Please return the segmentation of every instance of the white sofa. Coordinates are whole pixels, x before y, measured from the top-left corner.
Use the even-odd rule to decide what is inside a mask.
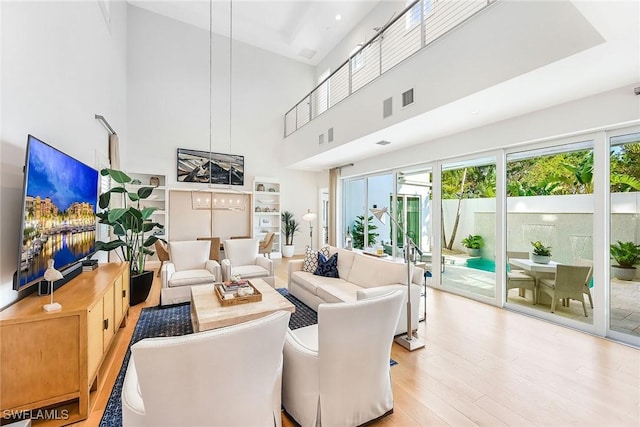
[[[310,272],[303,271],[304,260],[294,260],[289,263],[288,270],[288,289],[290,293],[310,307],[317,311],[320,303],[328,303],[349,302],[380,295],[391,290],[400,289],[405,290],[405,302],[396,329],[395,335],[406,333],[407,320],[406,299],[406,293],[407,269],[406,264],[395,262],[334,247],[329,247],[330,256],[338,252],[338,259],[337,263],[339,278],[332,278],[317,276]],[[424,273],[423,269],[412,266],[412,283],[411,287],[412,315],[412,331],[417,330],[419,319],[419,305]]]

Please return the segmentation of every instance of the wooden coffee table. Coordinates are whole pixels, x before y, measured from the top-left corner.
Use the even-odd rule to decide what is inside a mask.
[[[262,293],[262,300],[258,302],[240,304],[229,306],[222,306],[215,294],[213,284],[195,286],[191,286],[191,317],[194,333],[232,325],[259,318],[280,310],[295,312],[295,306],[262,279],[250,279],[251,283]]]

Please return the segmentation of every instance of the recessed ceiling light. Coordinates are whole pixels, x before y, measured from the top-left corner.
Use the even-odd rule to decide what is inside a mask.
[[[382,140],[380,141],[375,143],[378,145],[379,145],[383,146],[388,145],[392,143],[390,141]]]
[[[478,111],[471,111],[472,116],[473,115],[477,115],[478,113]]]
[[[340,14],[336,14],[335,16],[335,20],[338,21],[339,21],[343,18],[342,17]]]

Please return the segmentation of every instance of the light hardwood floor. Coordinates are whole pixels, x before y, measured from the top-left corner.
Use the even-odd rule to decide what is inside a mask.
[[[427,296],[427,322],[420,323],[420,333],[427,347],[410,353],[394,343],[391,357],[400,363],[391,368],[395,404],[394,413],[373,424],[381,426],[501,426],[566,426],[570,425],[593,426],[640,426],[640,350],[440,291],[429,289]],[[142,307],[158,305],[160,280],[156,279],[151,295],[145,303],[131,308],[128,325],[118,334],[112,357],[108,381],[87,421],[78,425],[93,426],[99,423]],[[275,260],[278,287],[286,284],[286,261]],[[284,413],[283,426],[294,426],[291,420]]]

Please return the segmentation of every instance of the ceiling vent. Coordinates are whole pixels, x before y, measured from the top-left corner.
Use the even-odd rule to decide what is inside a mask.
[[[328,143],[329,143],[333,142],[334,138],[334,130],[333,128],[329,128],[328,131]]]
[[[378,145],[385,146],[391,144],[391,142],[390,141],[382,140],[378,142],[375,143]]]
[[[383,119],[392,115],[392,98],[388,98],[383,101]]]
[[[403,95],[402,96],[402,107],[406,107],[414,102],[414,92],[413,88],[401,94]]]

